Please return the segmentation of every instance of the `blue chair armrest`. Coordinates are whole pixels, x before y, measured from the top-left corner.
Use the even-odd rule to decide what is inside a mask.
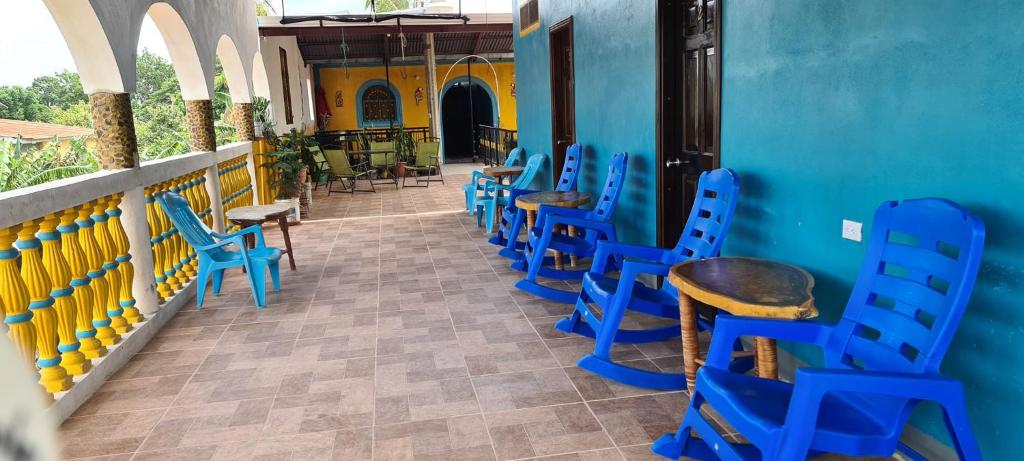
[[[233,244],[239,247],[243,254],[247,254],[248,248],[242,236],[235,234],[231,234],[217,242],[209,245],[206,245],[196,248],[196,251],[203,252],[218,248],[222,248],[227,246]]]
[[[599,231],[609,238],[614,240],[615,234],[615,230],[614,226],[611,222],[564,215],[560,214],[549,214],[543,228],[543,233],[550,233],[554,231],[554,226],[558,225],[571,226],[582,229],[586,229]]]
[[[588,211],[575,208],[560,207],[551,205],[541,205],[538,210],[535,223],[537,227],[544,227],[547,216],[556,214],[560,216],[576,218],[583,218],[587,216]]]
[[[670,250],[660,248],[605,241],[598,242],[593,261],[591,272],[603,275],[608,257],[614,257],[618,260],[624,257],[628,257],[652,261],[660,261],[664,259],[666,255],[670,254]]]
[[[474,184],[475,186],[479,186],[479,181],[482,179],[491,181],[495,181],[495,178],[490,176],[485,175],[482,171],[474,170],[472,174],[471,184]]]
[[[212,232],[213,236],[218,239],[229,239],[233,237],[241,237],[247,234],[253,234],[256,238],[256,247],[261,248],[265,247],[265,242],[261,227],[258,225],[253,225],[230,234],[221,234],[216,232]]]
[[[929,374],[841,369],[801,368],[796,371],[795,385],[810,388],[816,393],[823,395],[828,392],[838,391],[895,396],[925,400],[940,400],[951,392],[960,392],[963,388],[959,381],[937,374]]]
[[[657,262],[627,261],[620,263],[622,267],[612,305],[621,308],[628,305],[631,299],[634,286],[636,285],[638,276],[642,274],[647,274],[664,277],[668,274],[672,266],[670,265]],[[604,265],[606,258],[599,260],[595,258],[595,265],[599,264]]]
[[[805,321],[762,319],[727,316],[718,316],[715,324],[714,333],[707,357],[706,366],[727,369],[731,360],[734,345],[736,340],[743,336],[757,336],[815,345],[823,347],[832,329],[831,325]]]

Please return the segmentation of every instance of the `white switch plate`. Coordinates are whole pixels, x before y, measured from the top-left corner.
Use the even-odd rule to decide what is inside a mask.
[[[842,238],[858,242],[862,242],[862,223],[845,219],[842,222]]]

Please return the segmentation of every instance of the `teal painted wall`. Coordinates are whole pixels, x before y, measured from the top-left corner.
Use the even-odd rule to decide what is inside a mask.
[[[1024,209],[1017,203],[1024,191],[1024,11],[1017,1],[991,0],[972,5],[952,0],[919,1],[725,0],[723,55],[722,164],[742,175],[741,203],[724,253],[782,259],[810,269],[817,279],[815,293],[824,321],[834,321],[844,306],[865,249],[863,245],[840,238],[842,218],[864,222],[867,236],[874,207],[885,200],[939,195],[956,201],[983,217],[988,229],[986,252],[972,301],[944,363],[943,372],[964,382],[973,423],[987,459],[1017,459],[1023,451],[1024,383],[1024,240],[1017,235],[1024,226]],[[570,14],[574,16],[578,139],[588,148],[580,189],[595,190],[603,179],[606,162],[617,149],[631,152],[629,184],[615,219],[626,240],[653,244],[655,237],[654,123],[655,71],[655,2],[566,1],[540,0],[542,29],[515,40],[520,142],[530,153],[551,151],[548,27]],[[946,441],[941,415],[932,407],[921,407],[912,424]],[[816,363],[818,354],[790,346],[803,359]]]
[[[1024,8],[1017,1],[991,0],[969,6],[954,0],[913,1],[725,0],[723,47],[722,163],[742,175],[742,199],[725,252],[788,260],[810,269],[819,282],[815,292],[824,320],[834,320],[843,308],[864,251],[863,245],[840,238],[842,218],[864,222],[866,236],[874,208],[883,200],[931,196],[949,197],[983,217],[989,231],[983,264],[973,298],[941,370],[965,383],[973,422],[987,459],[1019,459],[1024,446],[1020,428],[1024,427],[1024,305],[1024,239],[1024,211],[1018,203],[1024,191]],[[925,410],[913,419],[916,426],[945,440],[940,413]]]
[[[517,115],[519,126],[519,145],[525,148],[528,154],[545,153],[549,158],[545,172],[534,187],[553,188],[550,156],[552,148],[550,104],[549,27],[572,14],[574,23],[574,63],[576,90],[576,115],[577,141],[585,147],[582,168],[578,183],[578,190],[599,193],[603,187],[608,164],[615,153],[626,150],[630,155],[625,189],[614,217],[621,240],[652,245],[656,240],[655,144],[655,59],[654,2],[633,2],[625,9],[620,2],[584,0],[540,0],[541,27],[523,37],[515,33],[517,97]],[[519,31],[517,10],[514,30]]]

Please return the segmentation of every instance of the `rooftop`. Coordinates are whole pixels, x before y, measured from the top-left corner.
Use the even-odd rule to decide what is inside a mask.
[[[92,135],[94,131],[90,128],[20,120],[0,119],[0,138],[6,138],[15,139],[20,135],[24,141],[33,142],[52,140],[55,136],[60,139],[73,138]]]

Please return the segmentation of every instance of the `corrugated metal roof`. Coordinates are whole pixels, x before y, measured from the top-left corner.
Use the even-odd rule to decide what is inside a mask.
[[[513,53],[512,30],[505,32],[449,32],[435,33],[434,37],[437,55],[454,55],[496,53]],[[357,35],[346,36],[344,42],[347,46],[347,59],[383,59],[385,52],[392,58],[402,57],[401,39],[397,33],[389,34]],[[305,61],[341,60],[345,55],[342,50],[342,38],[334,31],[322,35],[306,34],[297,36],[299,47]],[[405,57],[419,57],[425,54],[425,33],[406,33]]]
[[[0,138],[15,138],[20,136],[27,141],[38,141],[51,139],[55,137],[62,138],[72,138],[93,135],[93,130],[88,128],[19,120],[0,119]]]

